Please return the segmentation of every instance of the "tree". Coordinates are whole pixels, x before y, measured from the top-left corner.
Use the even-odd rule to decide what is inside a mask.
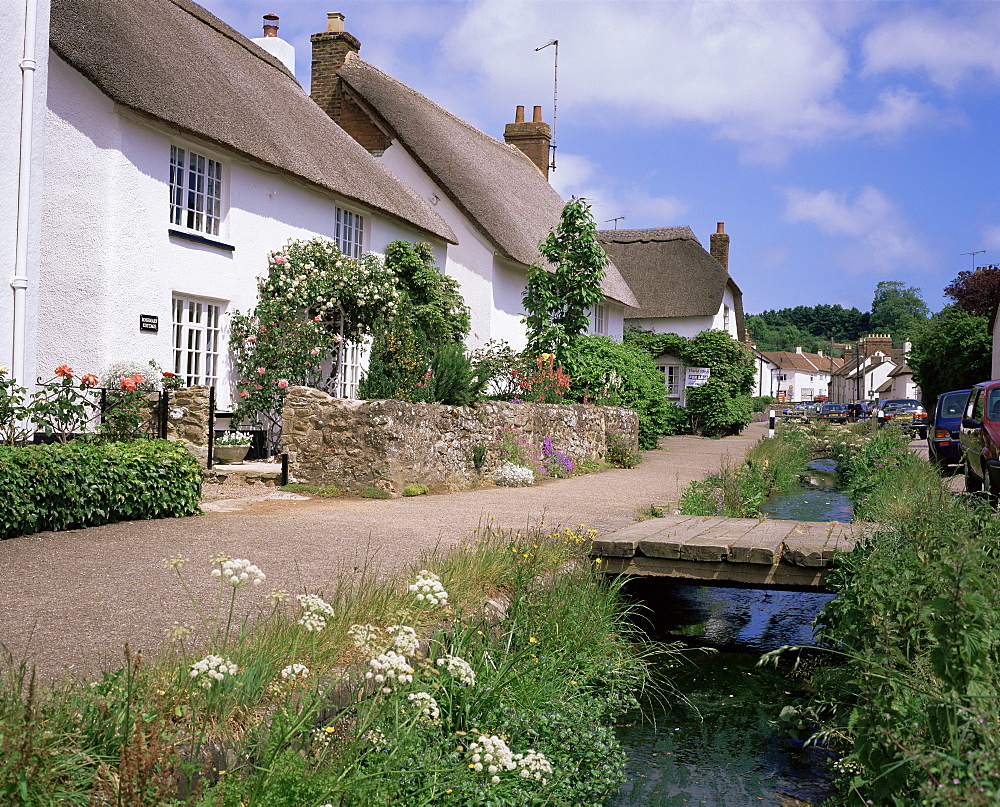
[[[574,197],[563,207],[560,222],[539,246],[540,253],[554,270],[550,271],[537,263],[529,269],[528,280],[523,296],[528,339],[527,352],[535,354],[554,353],[562,363],[566,350],[574,339],[588,330],[590,309],[604,300],[601,284],[609,258],[598,242],[596,225],[585,200]]]
[[[930,311],[922,299],[920,290],[914,287],[906,287],[901,281],[882,281],[877,284],[871,310],[870,321],[871,331],[878,333],[887,333],[898,339],[909,338],[919,324],[926,322]]]
[[[920,387],[923,402],[928,411],[932,411],[940,394],[951,390],[964,389],[991,377],[992,339],[988,330],[988,318],[971,314],[956,305],[949,305],[919,326],[912,334],[912,348],[907,360],[913,374],[913,379]]]
[[[956,279],[944,288],[944,294],[954,300],[958,307],[971,314],[986,317],[992,316],[1000,299],[1000,267],[993,265],[971,271],[960,271]]]
[[[359,397],[370,399],[387,399],[443,402],[439,394],[448,389],[447,403],[455,403],[455,391],[462,378],[471,378],[471,368],[467,359],[463,362],[454,347],[462,342],[470,330],[470,315],[459,290],[457,281],[441,272],[435,264],[430,244],[397,240],[387,244],[385,263],[396,279],[400,299],[396,311],[377,327],[368,369],[358,388]],[[438,377],[446,367],[449,384]]]

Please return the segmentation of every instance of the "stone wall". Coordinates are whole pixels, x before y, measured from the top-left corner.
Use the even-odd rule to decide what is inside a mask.
[[[210,406],[210,388],[206,386],[194,386],[168,391],[167,426],[167,440],[181,442],[199,461],[203,467],[207,465]],[[143,429],[155,429],[158,395],[151,395],[147,400],[147,405],[143,414]]]
[[[552,438],[554,447],[576,462],[587,460],[604,462],[607,430],[616,429],[635,446],[639,421],[634,411],[625,408],[582,405],[552,405],[485,401],[474,407],[455,407],[394,401],[356,401],[333,398],[321,391],[305,387],[288,388],[283,413],[282,443],[288,454],[292,481],[356,490],[369,485],[398,493],[407,485],[417,483],[440,488],[463,489],[489,479],[498,462],[493,448],[507,429],[519,429],[533,445],[540,445],[546,436]],[[476,469],[473,460],[475,446],[483,446],[488,450],[482,469]]]

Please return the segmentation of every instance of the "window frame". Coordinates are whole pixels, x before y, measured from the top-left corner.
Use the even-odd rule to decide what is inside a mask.
[[[338,248],[346,256],[358,259],[365,253],[365,215],[346,207],[342,207],[338,205],[335,210],[334,229],[333,239]]]
[[[174,292],[171,301],[171,343],[173,372],[182,377],[188,386],[199,385],[218,387],[221,363],[224,353],[224,337],[222,319],[226,306],[225,301]],[[192,319],[192,311],[197,311],[197,319]]]
[[[609,306],[605,303],[597,303],[592,307],[591,316],[592,334],[606,336],[609,334],[609,326],[608,322],[609,316]]]
[[[171,227],[206,238],[225,237],[228,217],[228,182],[229,170],[226,162],[207,150],[181,142],[170,143],[168,184],[169,196],[168,223]]]
[[[666,397],[680,397],[683,387],[681,380],[683,373],[684,367],[679,364],[662,362],[657,362],[657,369],[663,374],[665,393]],[[673,380],[671,383],[671,376],[673,376]]]

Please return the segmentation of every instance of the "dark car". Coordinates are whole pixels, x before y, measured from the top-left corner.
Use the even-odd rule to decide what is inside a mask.
[[[928,431],[928,448],[930,460],[941,467],[961,462],[960,437],[960,430],[964,413],[971,391],[967,389],[942,393],[938,398],[934,413]]]
[[[916,433],[922,439],[927,438],[928,424],[928,414],[920,402],[914,399],[890,399],[880,403],[876,414],[880,428],[888,423],[893,423],[909,431]]]
[[[994,502],[1000,494],[1000,379],[975,385],[970,392],[960,430],[961,460],[964,466],[966,490],[971,492],[985,490]]]
[[[848,410],[849,408],[847,404],[829,403],[824,403],[819,406],[816,416],[818,420],[837,423],[844,423],[848,420],[849,414]]]

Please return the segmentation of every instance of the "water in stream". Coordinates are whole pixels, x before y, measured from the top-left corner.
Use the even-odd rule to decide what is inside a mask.
[[[628,780],[607,807],[662,807],[677,805],[708,805],[714,807],[821,804],[829,791],[828,763],[832,755],[820,749],[809,748],[773,726],[782,708],[799,695],[803,680],[774,669],[756,667],[760,654],[784,645],[813,645],[812,623],[830,597],[826,594],[689,586],[648,579],[630,582],[630,594],[646,609],[644,626],[658,641],[682,642],[691,649],[681,664],[664,659],[664,672],[688,701],[677,698],[644,704],[645,720],[638,715],[618,732],[629,753]],[[833,468],[818,461],[812,465],[809,484],[769,501],[765,511],[770,518],[823,521],[851,519],[850,501],[836,488]],[[698,648],[710,648],[716,652],[704,654]]]

